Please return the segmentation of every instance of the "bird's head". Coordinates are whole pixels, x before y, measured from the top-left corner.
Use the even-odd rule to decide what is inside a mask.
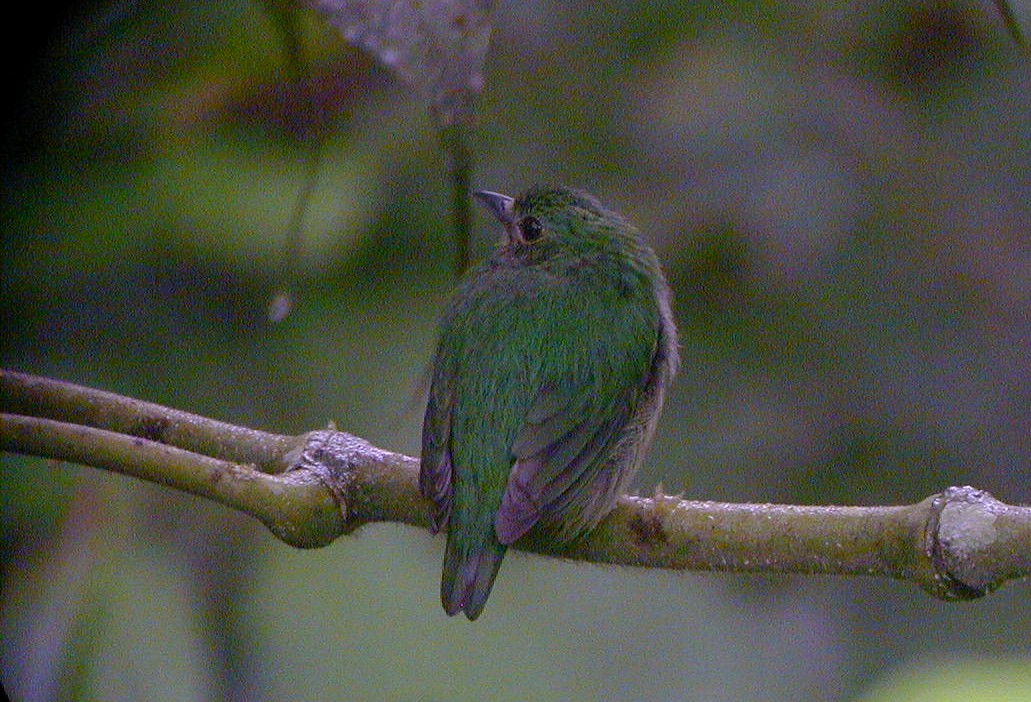
[[[489,191],[478,191],[473,195],[503,224],[507,238],[506,246],[516,257],[532,263],[558,256],[563,257],[583,255],[620,247],[630,241],[636,242],[636,232],[622,217],[604,207],[591,195],[567,187],[535,186],[516,198]]]

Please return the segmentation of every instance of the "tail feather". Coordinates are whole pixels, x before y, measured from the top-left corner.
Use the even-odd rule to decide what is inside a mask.
[[[507,548],[495,539],[492,530],[484,539],[469,545],[455,534],[449,534],[444,563],[441,590],[442,605],[450,617],[462,610],[470,621],[475,620],[480,614],[490,593]]]

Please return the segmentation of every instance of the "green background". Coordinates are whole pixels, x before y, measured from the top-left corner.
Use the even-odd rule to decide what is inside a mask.
[[[473,136],[476,187],[514,194],[536,181],[584,187],[637,223],[663,259],[676,297],[683,363],[637,488],[716,500],[851,504],[910,503],[950,485],[973,484],[1012,504],[1031,499],[1031,69],[988,2],[500,3]],[[1,365],[92,386],[269,431],[296,434],[331,422],[380,446],[415,455],[437,318],[454,285],[445,165],[424,100],[304,9],[299,26],[312,63],[310,91],[292,82],[278,28],[258,3],[171,3],[87,6],[50,27],[45,44],[20,73],[21,99],[5,123],[0,281]],[[973,603],[943,604],[907,584],[868,579],[769,577],[647,572],[510,554],[484,615],[474,624],[444,616],[437,599],[443,539],[399,525],[375,525],[317,551],[290,550],[249,519],[214,504],[105,472],[7,455],[0,459],[3,575],[0,611],[0,677],[14,699],[483,700],[1031,700],[1031,591],[1026,580]],[[311,139],[327,134],[297,267],[294,313],[275,326],[266,317]],[[497,238],[496,225],[476,213],[474,257],[487,255]],[[1027,32],[1029,4],[1012,4]],[[313,99],[329,120],[312,117]]]

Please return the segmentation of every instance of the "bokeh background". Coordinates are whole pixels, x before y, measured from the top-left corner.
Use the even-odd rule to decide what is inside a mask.
[[[1012,504],[1031,500],[1031,61],[1006,34],[992,2],[538,2],[500,3],[473,138],[476,186],[514,194],[536,181],[585,187],[638,224],[660,254],[675,292],[684,363],[637,488],[718,500],[866,504],[915,502],[949,485],[973,484]],[[0,320],[2,366],[94,386],[249,426],[290,434],[335,423],[386,448],[417,455],[425,377],[439,315],[454,285],[445,162],[424,100],[306,9],[293,16],[311,61],[310,84],[298,84],[284,58],[283,24],[271,2],[89,3],[25,27],[40,48],[17,57],[16,104],[5,115]],[[877,580],[670,573],[582,565],[512,553],[481,620],[447,619],[437,601],[443,539],[397,524],[372,526],[318,551],[294,551],[228,508],[105,472],[5,454],[0,461],[3,577],[0,610],[0,677],[14,699],[434,700],[1031,700],[1031,584],[1017,582],[978,602],[944,605],[907,584]],[[275,326],[266,317],[313,138],[324,137],[322,166],[305,220],[294,313]],[[498,233],[478,212],[473,247],[476,258],[489,254]],[[1026,32],[1031,31],[1031,4],[1011,3]]]

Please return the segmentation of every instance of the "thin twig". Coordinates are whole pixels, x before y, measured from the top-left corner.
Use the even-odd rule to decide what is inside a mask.
[[[0,410],[9,413],[44,418],[101,429],[150,440],[189,451],[232,462],[251,465],[265,473],[279,473],[287,468],[282,462],[285,452],[294,445],[295,438],[241,427],[185,412],[107,392],[60,381],[7,370],[0,370]]]
[[[448,125],[438,119],[438,126],[442,147],[445,152],[450,169],[449,176],[453,228],[456,245],[456,256],[455,263],[456,277],[460,277],[468,267],[470,258],[471,218],[470,196],[472,172],[472,156],[466,141],[467,125],[461,121]]]

